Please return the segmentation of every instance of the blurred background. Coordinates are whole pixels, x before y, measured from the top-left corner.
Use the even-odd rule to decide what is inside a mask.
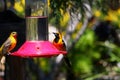
[[[43,57],[35,58],[30,58],[24,59],[20,58],[20,62],[21,61],[25,63],[18,63],[16,64],[21,64],[21,66],[24,66],[24,70],[20,73],[22,74],[23,72],[24,76],[21,79],[17,77],[15,78],[12,77],[12,80],[65,80],[119,80],[120,78],[120,0],[48,0],[48,14],[49,36],[49,40],[51,41],[54,39],[52,34],[50,33],[59,31],[62,35],[67,47],[67,51],[68,53],[67,55],[70,61],[71,61],[72,67],[70,68],[67,67],[63,60],[62,60],[58,62],[55,61],[59,58],[55,57],[47,58]],[[24,25],[25,20],[25,0],[4,0],[0,0],[0,24],[7,23],[9,22],[9,24],[22,22],[25,28],[25,23]],[[7,64],[5,69],[5,65],[0,65],[1,72],[0,73],[1,79],[0,80],[11,80],[10,76],[7,72],[10,68]],[[21,67],[11,63],[11,64],[8,65],[14,65],[18,69]],[[19,70],[17,71],[13,71],[13,74],[19,73]],[[39,10],[38,11],[38,12],[33,13],[33,15],[38,14]],[[31,0],[26,0],[30,3]],[[5,70],[7,74],[4,74]]]

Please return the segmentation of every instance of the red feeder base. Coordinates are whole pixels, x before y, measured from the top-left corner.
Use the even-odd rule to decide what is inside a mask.
[[[17,56],[26,58],[31,57],[48,57],[57,55],[62,54],[67,54],[67,52],[65,51],[59,51],[51,42],[47,41],[27,41],[18,49],[19,50],[15,52],[10,55]]]

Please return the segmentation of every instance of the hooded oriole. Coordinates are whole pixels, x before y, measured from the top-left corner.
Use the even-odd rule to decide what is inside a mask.
[[[66,47],[65,43],[62,38],[62,35],[59,33],[53,33],[55,36],[55,40],[54,38],[53,44],[57,49],[62,51],[66,51]]]
[[[2,45],[0,48],[0,57],[1,63],[4,63],[5,59],[5,55],[8,54],[10,54],[10,51],[14,49],[16,45],[17,41],[17,32],[11,32],[10,36],[8,38]]]
[[[55,35],[55,39],[53,40],[53,44],[57,49],[62,51],[66,51],[66,46],[64,40],[62,39],[62,35],[59,33],[52,33]],[[68,67],[71,67],[71,65],[70,61],[67,56],[64,55],[63,59],[64,59]],[[63,54],[62,53],[62,55],[63,55]]]

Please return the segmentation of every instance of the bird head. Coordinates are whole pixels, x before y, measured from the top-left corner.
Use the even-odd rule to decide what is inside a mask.
[[[11,32],[10,36],[17,37],[17,32]]]
[[[55,36],[55,38],[60,38],[60,33],[56,33],[54,31],[53,33]]]
[[[52,33],[56,36],[55,37],[54,41],[57,42],[61,40],[62,40],[62,35],[60,33],[56,33],[54,32]]]

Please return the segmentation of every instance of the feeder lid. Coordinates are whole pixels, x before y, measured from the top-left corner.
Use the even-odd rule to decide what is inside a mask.
[[[62,54],[67,54],[67,52],[65,51],[61,51],[56,48],[51,42],[47,41],[27,41],[18,49],[19,50],[10,54],[10,55],[22,57],[26,58],[31,57],[48,57],[57,55]]]

